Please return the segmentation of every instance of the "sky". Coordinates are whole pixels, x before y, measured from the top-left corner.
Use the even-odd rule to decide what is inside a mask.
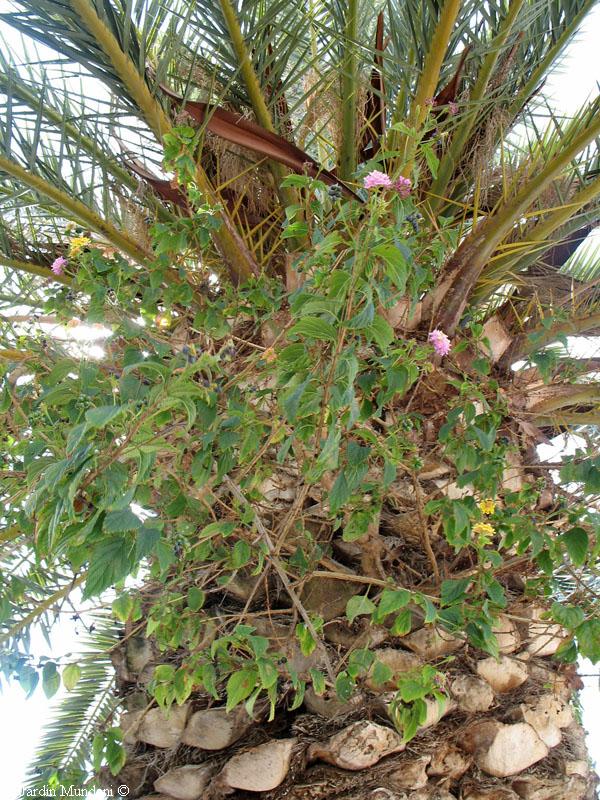
[[[0,695],[0,733],[1,797],[10,800],[19,796],[27,767],[31,762],[44,725],[50,717],[52,704],[60,700],[62,690],[51,702],[47,701],[40,688],[27,701],[20,686],[13,686]],[[545,86],[545,92],[556,110],[567,115],[572,113],[597,91],[597,83],[600,79],[600,60],[598,49],[600,38],[600,4],[588,17],[582,30],[570,45],[562,64],[550,77]],[[588,743],[593,760],[600,766],[600,686],[597,667],[588,662],[581,665],[585,687],[581,694],[584,726],[588,732]],[[52,653],[41,636],[34,633],[32,637],[33,650],[37,655],[60,656],[79,649],[76,624],[66,618],[56,629],[52,638]],[[599,249],[600,235],[592,236],[587,246]],[[564,443],[544,454],[553,460]],[[88,800],[98,800],[102,795],[88,795]],[[5,0],[0,0],[0,6],[6,7]]]

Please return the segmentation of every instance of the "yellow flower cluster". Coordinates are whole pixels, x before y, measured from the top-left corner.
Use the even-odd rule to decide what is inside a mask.
[[[490,499],[485,499],[478,503],[478,506],[482,513],[486,515],[490,515],[494,513],[496,505],[494,500]]]
[[[478,523],[474,525],[472,530],[476,534],[490,535],[494,535],[495,531],[494,527],[487,523]]]
[[[487,523],[478,523],[473,526],[473,533],[479,537],[479,546],[484,546],[489,544],[495,534],[495,530],[493,526]]]
[[[79,255],[85,247],[87,247],[91,242],[90,238],[83,236],[78,236],[71,238],[69,246],[69,254],[71,257],[75,257]]]

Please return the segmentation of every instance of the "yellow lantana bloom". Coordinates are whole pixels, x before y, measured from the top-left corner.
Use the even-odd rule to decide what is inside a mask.
[[[489,544],[492,540],[492,538],[496,532],[493,527],[486,522],[479,522],[475,525],[473,525],[473,533],[479,536],[479,545],[485,545]]]
[[[478,503],[478,506],[482,513],[486,515],[490,515],[494,513],[496,505],[495,501],[491,499],[485,499]]]
[[[89,245],[91,241],[88,237],[82,236],[79,236],[71,238],[69,246],[69,255],[72,257],[79,255],[85,247]]]
[[[493,526],[487,523],[478,523],[473,526],[473,533],[483,535],[487,535],[491,536],[495,534],[495,530]]]

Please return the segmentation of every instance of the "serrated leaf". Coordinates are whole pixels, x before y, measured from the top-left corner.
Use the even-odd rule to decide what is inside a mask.
[[[246,565],[251,560],[251,549],[248,543],[243,540],[238,540],[234,546],[231,553],[231,565],[233,569],[238,569]]]
[[[411,601],[412,597],[411,593],[404,589],[395,590],[385,589],[382,593],[380,597],[376,612],[374,616],[374,621],[378,624],[384,621],[388,615],[405,607]]]
[[[346,616],[351,624],[357,616],[371,614],[375,611],[376,607],[371,599],[364,595],[356,595],[349,599],[346,606]]]
[[[582,609],[578,607],[564,604],[555,601],[552,605],[551,610],[552,616],[555,621],[566,628],[572,630],[580,625],[584,620],[584,613]]]
[[[400,637],[405,635],[411,631],[412,625],[412,614],[409,608],[405,608],[397,615],[390,630],[391,635]]]
[[[48,699],[51,699],[59,689],[61,680],[60,675],[54,662],[49,661],[45,663],[42,669],[42,686],[44,693]]]
[[[203,528],[199,535],[201,539],[211,538],[218,535],[226,537],[232,534],[236,527],[236,522],[217,521],[209,524]]]
[[[74,663],[68,665],[63,669],[62,678],[63,683],[67,691],[72,691],[79,681],[81,677],[82,671],[78,664]]]
[[[86,412],[85,417],[89,427],[100,429],[104,427],[110,422],[127,410],[128,406],[126,405],[108,405],[90,409]]]
[[[365,334],[374,339],[382,351],[385,352],[395,337],[394,331],[390,324],[385,319],[377,314],[369,327],[365,329]]]
[[[129,537],[120,536],[108,539],[95,547],[92,553],[86,582],[83,594],[84,600],[96,596],[109,587],[126,577],[132,571],[135,564],[133,543]]]
[[[594,664],[600,661],[600,619],[590,619],[579,625],[575,632],[577,637],[580,655],[591,660]]]
[[[370,680],[376,688],[382,687],[392,679],[393,673],[392,669],[386,664],[378,660],[376,660],[373,666],[370,676]]]
[[[443,605],[448,606],[464,598],[467,589],[470,583],[470,579],[466,578],[465,579],[455,580],[446,580],[441,583],[441,601]]]
[[[278,677],[278,671],[272,659],[262,657],[256,659],[256,666],[257,664],[259,678],[263,688],[267,689],[276,684]]]
[[[352,696],[354,689],[354,683],[346,671],[342,671],[337,676],[335,684],[336,696],[343,702],[348,701]]]
[[[226,690],[226,712],[231,711],[234,707],[248,698],[256,686],[258,675],[256,669],[251,667],[246,667],[232,674],[227,681]]]
[[[312,667],[309,672],[311,677],[313,689],[314,693],[318,696],[322,696],[325,692],[326,688],[325,677],[323,673],[319,670]]]
[[[124,622],[128,620],[134,605],[134,601],[130,594],[123,593],[114,600],[112,604],[112,610],[114,615],[119,621]]]
[[[187,602],[188,606],[192,611],[196,611],[200,610],[203,606],[205,602],[206,596],[205,592],[197,587],[193,586],[188,589],[187,598]]]
[[[335,327],[329,323],[317,317],[307,317],[303,318],[290,329],[288,336],[300,335],[319,340],[333,342],[337,340],[337,332]]]
[[[562,538],[570,558],[574,565],[581,566],[585,563],[589,546],[589,538],[587,532],[580,527],[574,527],[565,533]]]
[[[142,521],[128,508],[117,511],[111,511],[106,514],[103,524],[103,530],[110,533],[133,531],[142,527]]]
[[[344,471],[339,473],[329,494],[329,504],[331,513],[336,514],[349,499],[351,493],[347,483]]]

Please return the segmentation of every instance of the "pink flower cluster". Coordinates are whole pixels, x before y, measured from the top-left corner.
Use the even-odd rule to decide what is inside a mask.
[[[364,187],[367,189],[382,187],[388,188],[392,186],[392,181],[388,174],[375,170],[369,173],[368,173],[364,180]]]
[[[387,188],[393,188],[404,198],[408,197],[412,188],[412,183],[410,179],[401,176],[394,181],[385,173],[375,170],[366,175],[364,179],[364,188],[371,189],[380,187]]]
[[[56,275],[61,275],[67,263],[67,259],[62,256],[58,256],[54,261],[51,266],[52,272]]]
[[[432,345],[437,355],[444,356],[450,352],[451,346],[451,342],[447,335],[443,331],[436,329],[429,333],[428,340]]]
[[[412,184],[411,179],[401,176],[396,179],[393,186],[397,191],[401,198],[405,198],[409,196],[412,188]]]

